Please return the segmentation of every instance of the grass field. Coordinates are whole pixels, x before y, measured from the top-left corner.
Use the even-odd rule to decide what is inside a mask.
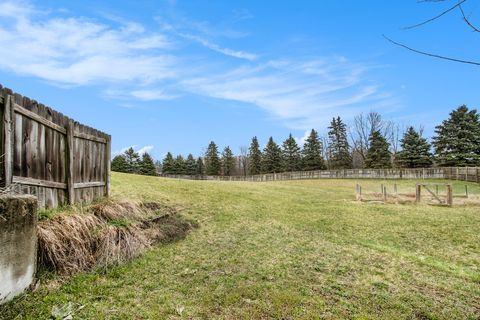
[[[367,204],[354,201],[355,180],[319,180],[264,183],[185,181],[119,174],[112,174],[113,197],[166,202],[183,209],[182,214],[199,221],[200,227],[183,240],[156,248],[127,264],[110,269],[76,276],[60,286],[48,285],[21,297],[0,309],[0,318],[36,319],[49,318],[53,306],[72,302],[75,308],[84,306],[74,314],[74,319],[181,319],[334,319],[343,318],[366,319],[479,319],[480,312],[480,207],[459,207],[451,208],[425,205]],[[379,189],[380,181],[361,181],[364,188]],[[401,181],[399,186],[413,188],[415,181]],[[470,192],[480,194],[479,185],[470,184]],[[455,186],[455,190],[463,190],[464,182]]]

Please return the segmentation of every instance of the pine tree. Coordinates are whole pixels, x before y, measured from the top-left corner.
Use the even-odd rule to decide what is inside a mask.
[[[111,170],[117,172],[126,172],[126,162],[125,157],[122,153],[122,155],[118,155],[113,158],[111,164]]]
[[[304,145],[303,152],[303,157],[302,164],[303,170],[309,171],[310,170],[321,170],[325,169],[324,161],[322,155],[322,146],[317,132],[312,128],[311,132]]]
[[[155,176],[157,175],[157,173],[155,165],[153,159],[150,155],[150,154],[146,152],[142,154],[142,159],[139,166],[140,168],[140,174],[144,175]]]
[[[291,133],[288,138],[283,142],[282,149],[283,161],[285,170],[290,172],[297,171],[301,169],[301,160],[302,162],[301,154],[301,150]]]
[[[366,167],[374,169],[387,168],[391,168],[391,154],[389,150],[389,144],[381,133],[377,130],[371,133],[369,138],[369,142],[370,146],[367,152],[365,163]]]
[[[328,146],[329,164],[332,169],[347,169],[352,168],[353,164],[352,161],[352,157],[350,153],[350,147],[348,142],[346,125],[345,125],[340,117],[332,119],[329,129],[328,136]]]
[[[437,126],[435,131],[436,135],[433,139],[433,144],[435,148],[435,156],[440,166],[480,166],[480,122],[479,115],[475,109],[469,110],[464,104],[450,113],[449,119],[443,121],[441,125]]]
[[[231,150],[228,145],[224,150],[222,154],[222,172],[224,176],[231,176],[235,167],[235,159]]]
[[[168,152],[162,162],[162,173],[165,174],[173,174],[174,166],[175,162],[173,156],[170,152]]]
[[[185,175],[186,173],[186,165],[185,160],[182,155],[178,155],[174,160],[174,164],[173,169],[174,174],[181,175]]]
[[[251,144],[249,150],[249,165],[248,167],[250,176],[251,175],[256,175],[261,173],[262,171],[262,155],[258,141],[257,137],[256,136],[252,138]]]
[[[205,172],[205,166],[203,165],[203,161],[202,157],[198,157],[197,162],[197,169],[196,174],[201,175],[203,175]]]
[[[282,151],[278,144],[274,142],[273,138],[271,136],[264,150],[262,160],[262,168],[264,173],[275,173],[282,172],[283,170],[282,155]]]
[[[196,174],[199,175],[204,175],[205,170],[204,165],[203,159],[200,157],[199,156],[196,162]]]
[[[208,147],[204,157],[205,161],[205,171],[207,175],[219,175],[221,167],[220,160],[219,158],[217,145],[212,141],[211,141]]]
[[[197,163],[192,154],[189,154],[185,162],[186,172],[187,175],[195,175],[197,172]]]
[[[124,155],[125,159],[125,172],[130,173],[139,173],[140,171],[140,157],[138,153],[134,151],[134,150],[131,146],[129,149],[125,151]]]
[[[430,167],[432,164],[432,156],[430,151],[431,147],[427,140],[420,135],[413,127],[409,127],[400,141],[402,150],[397,154],[396,159],[399,166],[405,168],[417,168]]]

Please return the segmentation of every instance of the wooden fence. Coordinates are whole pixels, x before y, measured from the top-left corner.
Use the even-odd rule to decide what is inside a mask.
[[[288,180],[315,179],[423,179],[446,179],[467,181],[480,183],[480,168],[462,167],[455,168],[443,167],[438,167],[434,168],[406,169],[357,169],[335,170],[327,170],[307,171],[278,173],[244,176],[213,176],[197,175],[193,176],[183,175],[171,175],[167,174],[161,176],[173,178],[199,180],[239,181],[250,181],[254,182]]]
[[[0,185],[17,193],[37,195],[39,207],[46,208],[52,208],[66,204],[89,202],[98,197],[108,196],[110,185],[110,155],[111,137],[104,133],[78,123],[54,110],[0,86],[0,131],[1,137],[0,142]]]

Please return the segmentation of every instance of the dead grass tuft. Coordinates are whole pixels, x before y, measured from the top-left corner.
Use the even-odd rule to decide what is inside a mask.
[[[161,242],[166,242],[185,237],[190,230],[198,225],[194,222],[188,221],[176,213],[176,209],[165,210],[166,206],[161,204],[150,202],[146,204],[138,204],[126,201],[118,202],[109,200],[91,206],[84,214],[58,215],[53,218],[40,221],[38,228],[39,267],[65,275],[69,275],[79,272],[90,270],[95,267],[100,267],[125,262],[141,254],[152,245]],[[147,218],[161,210],[168,213],[152,218]]]
[[[100,230],[105,227],[106,223],[92,215],[70,215],[66,216],[59,216],[54,219],[45,220],[38,224],[38,230],[39,265],[49,270],[53,270],[62,274],[70,274],[90,269],[95,262],[94,253],[98,239],[97,235]]]
[[[104,266],[122,263],[130,260],[143,253],[149,246],[149,241],[146,237],[142,229],[134,226],[130,226],[125,228],[121,228],[109,225],[105,228],[104,228],[99,236],[98,245],[95,255],[95,259],[98,266]]]

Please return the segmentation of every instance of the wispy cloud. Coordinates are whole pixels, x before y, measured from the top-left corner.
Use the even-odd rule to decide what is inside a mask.
[[[142,146],[144,147],[139,148],[138,149],[136,145],[131,145],[133,146],[127,146],[120,149],[121,150],[113,151],[112,153],[114,156],[119,155],[125,153],[128,149],[133,148],[135,152],[136,152],[140,155],[142,155],[145,153],[150,153],[154,148],[154,146],[152,145]]]
[[[196,93],[222,99],[233,100],[256,105],[266,110],[280,120],[285,120],[291,127],[301,129],[309,128],[318,123],[324,124],[331,114],[335,114],[339,109],[352,108],[358,108],[368,103],[377,102],[385,98],[385,94],[379,92],[378,86],[365,80],[366,66],[350,63],[344,58],[323,59],[302,61],[283,60],[279,61],[271,61],[253,66],[243,66],[229,72],[190,79],[183,81],[182,84],[186,89]]]
[[[257,55],[248,52],[229,49],[230,48],[224,48],[201,37],[189,34],[183,33],[179,33],[180,36],[187,39],[192,40],[202,45],[207,48],[219,53],[236,58],[248,60],[252,61],[257,59]]]
[[[215,33],[215,29],[207,23],[182,22],[180,26],[164,23],[157,16],[156,21],[161,26],[160,30],[151,31],[143,25],[116,17],[107,17],[102,21],[73,16],[68,12],[44,12],[26,2],[0,1],[0,69],[19,74],[43,79],[62,86],[96,85],[101,86],[105,97],[117,99],[122,103],[128,100],[141,101],[170,100],[182,95],[193,94],[251,104],[261,108],[291,128],[306,129],[326,124],[330,117],[337,114],[348,115],[360,110],[370,109],[374,105],[388,105],[395,102],[392,96],[377,84],[368,80],[369,66],[361,63],[354,63],[343,57],[281,57],[275,60],[244,50],[235,50],[219,44],[221,37],[235,37],[234,30],[226,34]],[[184,43],[199,43],[204,49],[192,56],[182,50]],[[243,11],[235,14],[234,19],[252,19],[250,12]],[[221,54],[212,56],[212,50]],[[192,27],[197,26],[198,33]]]
[[[154,148],[154,146],[150,145],[146,145],[148,146],[145,146],[137,150],[137,154],[138,152],[141,156],[142,155],[145,153],[150,153]]]
[[[150,83],[175,76],[175,71],[170,66],[175,63],[175,58],[165,52],[172,46],[165,35],[146,32],[142,27],[134,24],[122,25],[116,28],[83,18],[53,16],[37,11],[24,3],[2,2],[0,6],[0,14],[2,18],[0,24],[0,68],[22,74],[41,78],[64,85],[83,85],[95,83],[126,81],[138,81],[142,83]]]

